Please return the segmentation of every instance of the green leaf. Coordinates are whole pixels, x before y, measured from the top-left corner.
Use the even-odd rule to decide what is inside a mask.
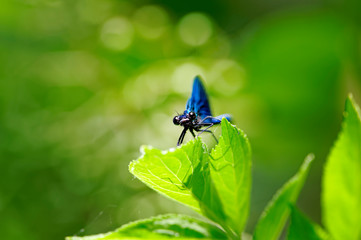
[[[277,239],[282,231],[287,220],[288,216],[290,212],[290,205],[292,205],[296,202],[301,189],[302,189],[303,185],[308,173],[310,165],[314,158],[315,157],[311,154],[306,157],[304,162],[300,168],[297,174],[288,181],[274,196],[262,214],[259,220],[255,229],[254,236],[254,240],[260,239],[261,240],[265,239],[270,240]]]
[[[322,205],[323,215],[323,221],[327,229],[335,240],[347,240],[360,239],[361,235],[361,131],[360,112],[359,108],[350,95],[346,102],[343,124],[342,129],[334,146],[331,151],[326,164],[323,180]]]
[[[208,217],[221,225],[226,229],[225,223],[225,216],[223,212],[221,203],[217,192],[210,177],[208,162],[208,154],[199,137],[195,140],[191,141],[177,149],[164,152],[156,149],[144,148],[144,155],[137,160],[132,162],[129,167],[130,172],[150,187],[164,195],[182,203],[190,207],[194,210]]]
[[[177,149],[166,152],[162,152],[159,150],[148,148],[143,149],[144,153],[142,157],[130,164],[129,171],[150,187],[164,195],[180,202],[188,206],[221,225],[231,238],[239,238],[244,228],[247,218],[249,209],[251,182],[251,159],[250,146],[248,141],[244,134],[225,119],[222,119],[222,135],[219,143],[213,151],[210,157],[200,139],[191,141]]]
[[[157,149],[153,149],[149,147],[143,147],[142,150],[145,153],[140,158],[130,163],[129,167],[129,171],[139,179],[151,188],[170,198],[178,201],[190,207],[201,214],[201,207],[198,201],[193,195],[191,187],[188,183],[192,180],[194,172],[197,168],[197,171],[203,159],[208,157],[204,150],[202,143],[199,138],[193,141],[189,141],[186,145],[182,145],[182,147],[163,152]]]
[[[251,150],[248,140],[243,132],[230,124],[224,117],[222,123],[222,135],[219,140],[219,144],[213,149],[210,160],[211,164],[210,170],[213,181],[218,193],[223,206],[223,209],[227,217],[226,223],[240,235],[244,228],[248,216],[250,201],[251,179]]]
[[[201,208],[201,212],[210,219],[216,222],[222,226],[228,233],[232,235],[231,230],[230,232],[226,223],[226,217],[223,211],[223,207],[221,202],[217,191],[211,178],[209,165],[208,158],[203,158],[200,164],[194,169],[193,173],[185,184],[192,192],[193,196],[197,199],[199,203]]]
[[[127,224],[112,232],[90,236],[82,237],[68,237],[67,240],[107,240],[130,239],[167,239],[171,238],[184,239],[227,239],[225,233],[215,226],[206,222],[188,216],[172,214],[168,214],[150,218],[148,219],[141,220]]]
[[[296,207],[292,207],[291,216],[291,222],[290,224],[288,236],[288,240],[305,240],[303,239],[312,240],[325,240],[329,239],[328,236],[320,226],[315,223],[311,221],[300,212]]]

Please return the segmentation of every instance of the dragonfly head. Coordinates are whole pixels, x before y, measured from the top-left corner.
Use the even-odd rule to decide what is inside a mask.
[[[194,120],[196,118],[196,114],[195,113],[191,111],[191,112],[188,113],[188,116],[190,120]]]
[[[190,112],[182,115],[178,115],[173,118],[173,122],[175,125],[188,126],[188,127],[192,125],[194,120],[197,118],[195,112]]]
[[[175,116],[173,119],[173,123],[176,125],[179,125],[180,123],[180,117],[179,116]]]

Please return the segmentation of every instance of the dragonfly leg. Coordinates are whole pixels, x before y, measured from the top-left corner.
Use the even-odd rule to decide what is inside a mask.
[[[218,141],[216,137],[215,136],[212,131],[208,130],[208,129],[214,125],[214,123],[212,123],[204,129],[200,130],[202,129],[197,130],[195,130],[199,132],[197,135],[197,137],[204,132],[206,132],[211,133],[216,142],[218,143]]]
[[[189,129],[194,138],[196,138],[196,136],[192,128]]]
[[[212,119],[213,117],[212,116],[208,116],[204,118],[201,120],[202,121],[197,124],[203,124],[203,122],[207,119]]]
[[[218,123],[198,123],[194,126],[201,128],[200,127],[212,126]]]
[[[184,139],[184,137],[186,133],[186,131],[189,129],[185,127],[182,132],[178,140],[177,145],[178,146],[180,146],[182,143]]]
[[[201,129],[197,130],[201,132],[199,133],[198,133],[197,137],[204,132],[212,132],[209,130],[208,129],[214,125],[212,122],[210,125],[209,123],[209,127],[208,125],[205,129]]]

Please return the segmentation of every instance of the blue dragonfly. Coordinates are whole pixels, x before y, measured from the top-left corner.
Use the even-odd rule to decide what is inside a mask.
[[[181,145],[184,139],[186,132],[189,130],[194,137],[196,137],[194,131],[199,132],[197,138],[201,133],[206,132],[211,133],[217,142],[217,140],[212,131],[207,130],[214,125],[221,123],[222,118],[225,117],[229,121],[231,120],[231,116],[228,114],[223,114],[219,116],[215,117],[212,116],[207,95],[203,85],[199,76],[196,76],[194,79],[192,93],[190,98],[188,99],[184,113],[182,115],[178,115],[173,118],[173,124],[183,126],[184,128],[178,140],[177,146]]]

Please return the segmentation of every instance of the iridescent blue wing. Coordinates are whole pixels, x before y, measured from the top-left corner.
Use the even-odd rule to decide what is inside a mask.
[[[194,112],[202,119],[208,116],[212,116],[211,112],[207,95],[203,85],[199,76],[196,76],[193,83],[192,95],[191,96],[187,101],[185,113]]]

